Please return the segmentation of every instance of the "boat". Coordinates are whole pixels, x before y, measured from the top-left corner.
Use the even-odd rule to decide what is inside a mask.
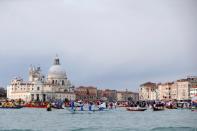
[[[177,107],[173,106],[166,106],[167,109],[177,109]]]
[[[126,107],[127,111],[143,111],[148,110],[146,108],[134,107],[129,107],[131,108],[127,108]]]
[[[23,106],[23,107],[30,108],[47,108],[47,104],[43,104],[35,103],[28,103],[24,105]]]
[[[24,105],[24,107],[29,108],[47,108],[47,106],[45,105],[35,105],[28,104]]]
[[[164,109],[164,107],[154,107],[153,105],[153,111],[163,111]]]
[[[21,106],[16,106],[12,107],[0,107],[0,109],[20,109],[24,107]]]
[[[197,107],[193,107],[192,106],[191,111],[197,111]]]
[[[171,102],[166,103],[166,107],[165,105],[166,109],[177,109],[176,105],[174,104],[176,103],[174,103],[170,101]]]
[[[61,106],[63,106],[63,103],[55,102],[57,103],[52,103],[51,106],[52,108],[57,109],[65,109]]]
[[[177,102],[177,108],[180,109],[190,109],[190,103],[188,102]]]
[[[197,96],[196,96],[192,98],[191,109],[191,111],[195,111],[196,113],[197,109]]]
[[[52,108],[50,107],[46,109],[48,110],[46,111],[52,111]]]
[[[57,109],[65,109],[63,107],[53,106],[52,107],[52,108]]]

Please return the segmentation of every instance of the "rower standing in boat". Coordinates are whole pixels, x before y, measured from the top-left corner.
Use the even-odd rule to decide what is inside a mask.
[[[89,109],[88,107],[89,111],[92,111],[92,103],[90,101],[89,105]]]
[[[110,105],[110,109],[113,109],[113,103],[111,101]]]
[[[83,111],[84,110],[83,107],[84,106],[82,102],[80,102],[80,111]]]
[[[114,103],[114,107],[116,110],[117,104],[117,102]]]
[[[71,111],[75,111],[75,102],[73,101],[70,102]]]

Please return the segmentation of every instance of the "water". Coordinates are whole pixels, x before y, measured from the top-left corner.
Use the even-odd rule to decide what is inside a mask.
[[[55,110],[55,109],[51,112],[47,112],[46,109],[32,109],[25,108],[18,110],[10,110],[0,109],[0,131],[197,131],[197,112],[192,112],[189,110],[169,110],[154,112],[150,110],[143,112],[128,112],[123,108],[109,111],[99,112],[81,112],[73,114],[66,109],[62,110]]]

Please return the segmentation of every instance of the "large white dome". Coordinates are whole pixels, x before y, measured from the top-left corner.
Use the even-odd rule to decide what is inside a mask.
[[[51,79],[66,79],[66,71],[59,65],[55,65],[51,66],[48,72],[48,78]]]
[[[57,56],[54,60],[54,63],[50,68],[48,72],[48,79],[66,79],[67,78],[66,73],[66,71],[62,68],[60,64],[59,59]]]

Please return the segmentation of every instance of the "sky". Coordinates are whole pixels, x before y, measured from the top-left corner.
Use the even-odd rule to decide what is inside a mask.
[[[197,47],[197,1],[195,0],[132,0],[16,0],[0,0],[0,86],[6,87],[14,77],[19,76],[27,80],[28,78],[28,69],[30,65],[41,66],[42,72],[47,75],[48,70],[53,63],[53,59],[57,53],[60,58],[61,64],[66,71],[68,77],[75,86],[95,86],[103,89],[107,88],[110,89],[138,91],[139,85],[147,81],[158,82],[166,82],[197,75],[197,55],[196,51]]]

